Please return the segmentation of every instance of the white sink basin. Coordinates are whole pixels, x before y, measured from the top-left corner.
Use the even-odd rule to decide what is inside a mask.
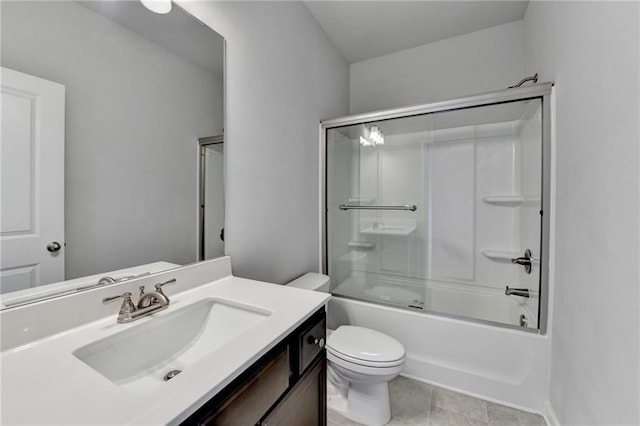
[[[195,363],[255,326],[269,316],[272,312],[258,308],[215,299],[206,299],[169,313],[149,319],[143,319],[142,323],[73,351],[73,355],[114,383],[133,393],[140,394],[156,390],[158,386],[166,385],[165,375],[170,372],[187,370]]]

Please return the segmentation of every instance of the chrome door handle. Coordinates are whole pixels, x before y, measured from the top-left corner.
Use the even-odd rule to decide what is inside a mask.
[[[52,253],[58,252],[61,248],[61,244],[55,241],[54,241],[50,243],[46,246],[46,248],[47,250]]]

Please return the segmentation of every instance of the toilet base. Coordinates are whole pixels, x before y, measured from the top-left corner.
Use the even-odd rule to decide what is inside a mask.
[[[337,385],[333,383],[328,378],[327,387],[327,408],[335,412],[356,422],[369,426],[381,426],[389,422],[391,418],[388,387],[388,383],[386,382],[372,384],[372,383],[359,384],[351,382],[348,386]]]

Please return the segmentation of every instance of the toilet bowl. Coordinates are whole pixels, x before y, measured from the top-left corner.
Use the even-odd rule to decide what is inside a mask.
[[[388,382],[394,378],[402,371],[405,360],[405,351],[402,344],[388,335],[363,327],[345,325],[327,332],[327,341],[325,346],[327,355],[327,406],[329,410],[334,411],[354,421],[370,426],[378,426],[386,424],[391,417],[388,388]],[[312,290],[329,292],[329,276],[315,273],[309,273],[288,284],[290,286]]]

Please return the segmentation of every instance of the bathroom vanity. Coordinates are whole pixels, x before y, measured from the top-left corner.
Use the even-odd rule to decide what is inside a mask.
[[[246,370],[235,380],[189,417],[183,424],[188,425],[256,425],[277,425],[282,424],[319,425],[326,424],[326,360],[324,348],[326,325],[326,315],[323,307],[259,360]]]
[[[325,424],[326,379],[324,346],[326,294],[234,277],[231,273],[230,259],[225,257],[101,288],[0,312],[2,331],[1,378],[2,394],[0,424],[287,424],[294,418],[296,424]],[[102,298],[129,292],[136,294],[139,287],[152,288],[155,283],[173,279],[177,282],[164,290],[170,299],[168,308],[127,324],[116,323],[119,302],[103,305]]]

